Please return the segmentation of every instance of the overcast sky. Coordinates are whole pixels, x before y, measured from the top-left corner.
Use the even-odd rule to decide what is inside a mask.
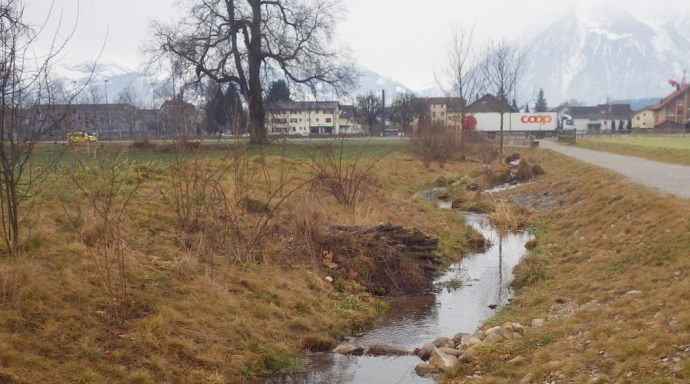
[[[435,72],[445,64],[447,47],[453,27],[475,28],[475,41],[482,43],[490,39],[524,40],[555,21],[570,9],[596,3],[608,2],[645,17],[654,18],[690,11],[690,1],[686,0],[477,0],[343,0],[348,12],[338,27],[340,42],[347,44],[352,50],[358,63],[415,89],[432,86]],[[169,20],[179,14],[173,0],[27,0],[26,18],[33,24],[42,24],[47,17],[50,21],[43,34],[45,42],[57,28],[57,23],[62,15],[61,34],[65,35],[74,27],[77,15],[76,31],[66,50],[62,61],[71,64],[94,60],[104,45],[101,61],[119,63],[136,68],[141,61],[139,50],[147,35],[151,19]]]

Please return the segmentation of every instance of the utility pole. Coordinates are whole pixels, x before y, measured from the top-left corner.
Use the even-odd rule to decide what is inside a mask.
[[[383,124],[382,133],[385,134],[386,124],[386,98],[385,89],[383,89],[382,92],[382,120]]]
[[[109,136],[109,140],[112,141],[112,131],[110,123],[109,109],[108,102],[108,94],[107,87],[108,81],[107,79],[104,81],[105,85],[105,89],[106,109],[106,115],[108,127]]]

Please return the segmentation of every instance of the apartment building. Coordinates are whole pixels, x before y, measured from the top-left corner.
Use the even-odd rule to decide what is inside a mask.
[[[266,119],[267,131],[269,135],[327,135],[350,134],[359,132],[359,126],[355,119],[354,107],[350,105],[340,105],[338,101],[294,102],[290,101],[272,103],[266,106]]]

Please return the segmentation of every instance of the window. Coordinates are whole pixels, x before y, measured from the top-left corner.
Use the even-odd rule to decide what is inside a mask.
[[[436,117],[436,112],[432,112],[432,117]]]
[[[330,118],[326,118],[325,121],[327,123],[331,123],[332,121],[332,119]]]
[[[316,118],[316,122],[319,122],[319,118]]]
[[[440,113],[441,117],[445,116],[445,112],[442,112]]]
[[[291,118],[290,121],[290,123],[297,123],[298,121],[298,119],[296,118]]]
[[[667,112],[667,116],[675,116],[675,111],[670,109]]]
[[[684,104],[684,100],[681,98],[677,100],[677,106],[678,106],[682,107]]]
[[[641,119],[641,117],[639,116],[637,116],[637,121],[640,121]]]

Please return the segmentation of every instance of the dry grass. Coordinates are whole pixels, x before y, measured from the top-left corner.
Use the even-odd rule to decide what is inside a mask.
[[[505,200],[499,200],[493,204],[493,211],[489,214],[489,218],[492,224],[498,228],[513,231],[523,230],[529,225],[530,221],[531,213],[529,209],[525,207],[515,207]]]
[[[607,138],[593,139],[578,141],[578,146],[590,149],[615,153],[623,155],[639,157],[662,162],[686,165],[690,165],[690,137],[621,137],[619,138]]]
[[[440,211],[429,203],[412,201],[411,194],[434,185],[436,178],[458,179],[473,172],[477,164],[451,163],[427,169],[400,152],[379,163],[372,174],[370,193],[352,208],[337,203],[336,199],[317,189],[302,188],[279,205],[269,198],[281,182],[281,168],[305,179],[310,174],[295,163],[271,156],[264,159],[270,174],[241,185],[226,178],[219,179],[225,195],[258,202],[272,201],[271,208],[279,207],[263,229],[263,235],[249,258],[245,248],[246,236],[254,234],[266,214],[262,204],[232,206],[239,221],[230,228],[241,228],[241,233],[230,236],[214,229],[223,219],[217,210],[206,210],[213,216],[194,216],[205,223],[190,231],[159,192],[170,186],[170,168],[165,160],[132,161],[130,175],[124,174],[124,183],[133,182],[135,172],[147,174],[147,180],[133,202],[134,211],[127,213],[128,233],[126,244],[127,318],[120,324],[111,310],[92,262],[85,258],[87,244],[81,242],[60,203],[66,195],[77,204],[84,196],[76,195],[68,179],[58,176],[44,203],[25,249],[26,259],[15,264],[0,258],[0,380],[33,383],[74,382],[247,382],[261,374],[298,369],[303,349],[326,349],[336,340],[367,327],[385,307],[380,300],[362,292],[361,286],[351,281],[328,284],[323,278],[330,273],[319,264],[320,247],[312,241],[329,225],[373,225],[387,221],[407,227],[416,227],[441,238],[441,252],[450,262],[477,241],[475,233],[466,227],[461,216],[449,211]],[[208,166],[229,161],[208,150],[193,156],[215,156]],[[104,234],[96,226],[85,232],[95,244]],[[251,156],[247,166],[258,166],[260,160]],[[204,201],[211,208],[217,196]],[[296,181],[285,188],[283,198]],[[151,155],[141,152],[138,159]]]
[[[690,246],[690,201],[662,195],[630,183],[615,174],[548,152],[539,152],[537,156],[542,164],[548,164],[548,174],[536,182],[513,191],[516,196],[533,196],[535,206],[546,200],[554,201],[555,209],[533,213],[538,241],[536,247],[516,270],[515,284],[519,289],[513,303],[497,314],[497,319],[530,324],[532,318],[548,318],[547,326],[529,330],[523,339],[504,343],[482,353],[476,364],[464,366],[459,378],[481,369],[483,383],[517,383],[530,372],[535,382],[590,382],[596,376],[599,382],[624,383],[685,383],[690,381],[690,294],[690,262],[687,257]],[[516,356],[524,356],[524,362],[513,366],[505,363]],[[558,361],[552,369],[547,363]]]

